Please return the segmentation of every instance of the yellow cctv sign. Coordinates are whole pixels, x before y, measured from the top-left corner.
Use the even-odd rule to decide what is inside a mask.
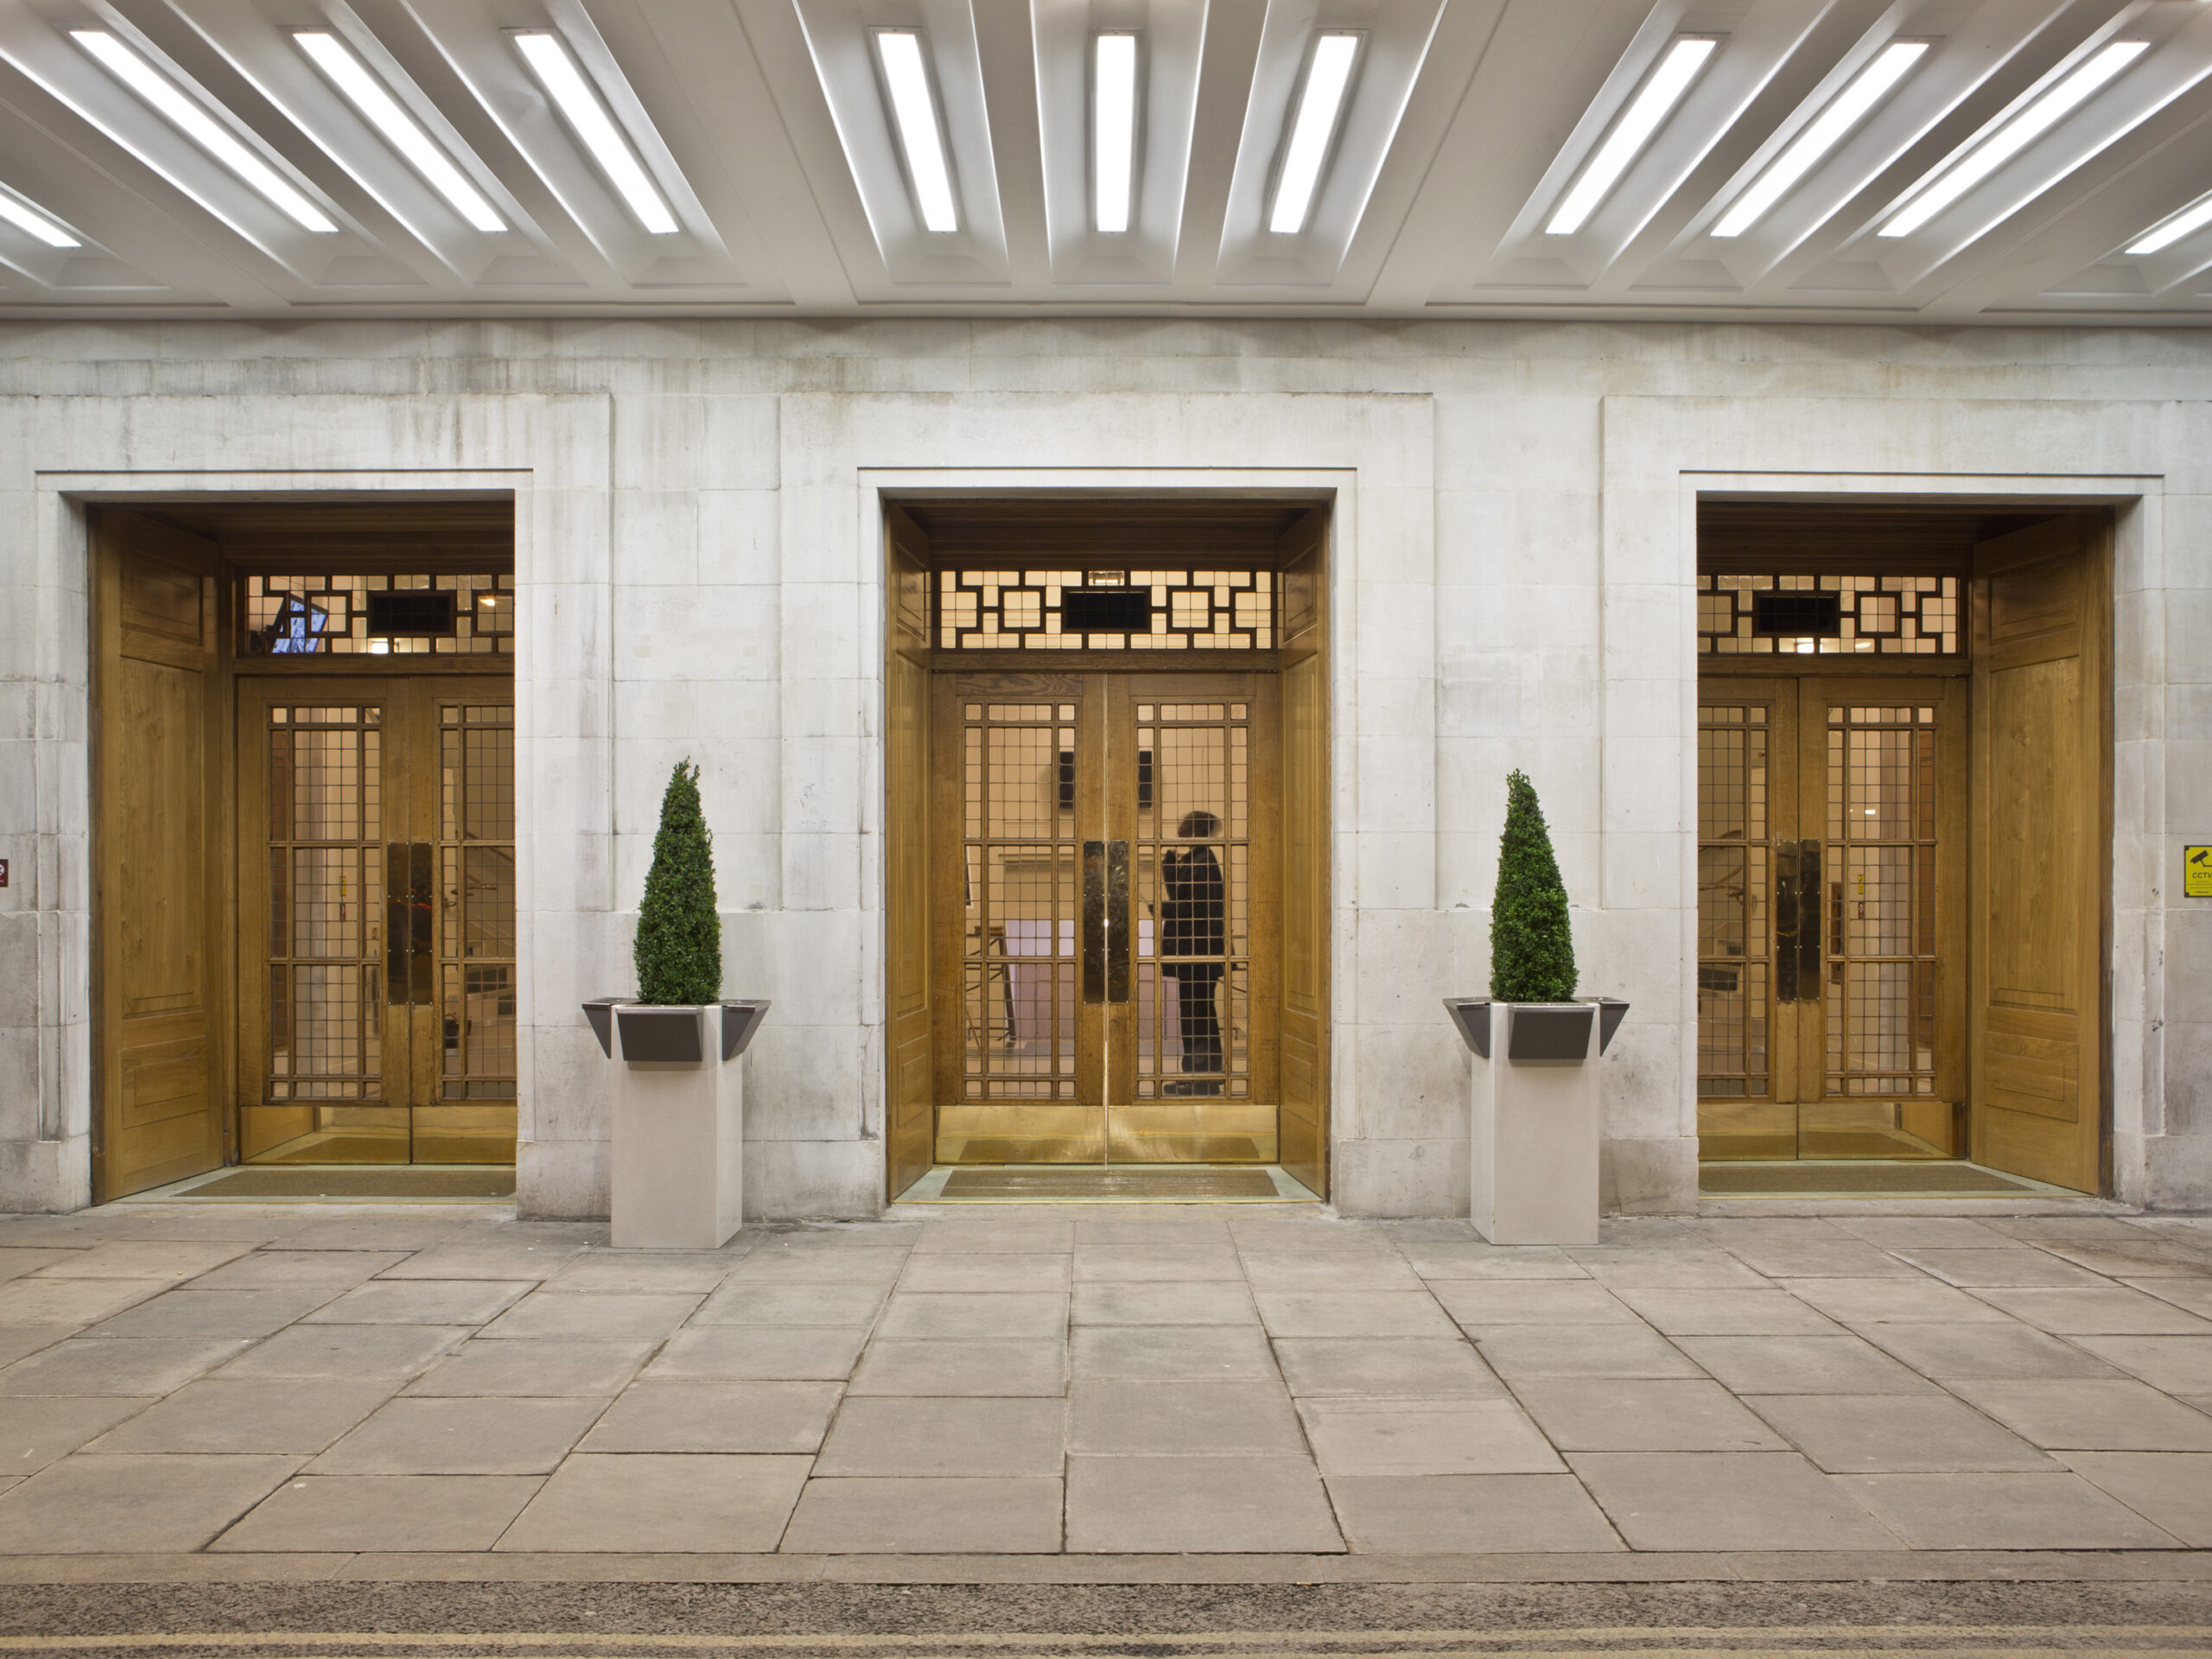
[[[2192,845],[2184,847],[2184,896],[2212,898],[2212,846]]]

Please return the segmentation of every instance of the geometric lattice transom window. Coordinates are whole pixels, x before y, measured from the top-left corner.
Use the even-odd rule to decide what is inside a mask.
[[[1275,645],[1278,587],[1274,573],[1267,570],[1135,569],[1107,571],[1057,569],[943,569],[937,577],[937,642],[947,650],[1268,650]],[[1070,631],[1070,609],[1082,620],[1109,617],[1116,625],[1109,631]],[[1130,594],[1131,605],[1114,604],[1122,592]]]
[[[463,655],[512,654],[514,625],[514,582],[511,574],[362,574],[249,573],[238,578],[236,651],[240,658],[408,654]]]
[[[1702,654],[1792,654],[1957,655],[1963,648],[1958,577],[1948,575],[1700,575],[1698,580],[1698,651]],[[1802,618],[1802,633],[1790,632],[1792,617]]]

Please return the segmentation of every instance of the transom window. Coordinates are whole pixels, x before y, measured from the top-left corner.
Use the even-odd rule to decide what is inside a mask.
[[[512,655],[514,625],[514,580],[509,573],[452,574],[408,573],[340,574],[266,572],[244,574],[238,582],[237,652],[240,658],[311,657],[370,654]]]
[[[1698,580],[1698,649],[1700,654],[1957,655],[1963,650],[1959,578],[1954,575],[1864,575],[1700,574]]]
[[[1190,569],[1109,570],[1025,568],[944,569],[936,575],[936,637],[939,648],[950,650],[1268,650],[1276,644],[1279,585],[1274,571]]]

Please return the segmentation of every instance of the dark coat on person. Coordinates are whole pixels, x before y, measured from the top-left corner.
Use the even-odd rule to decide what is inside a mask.
[[[1169,850],[1161,858],[1161,878],[1166,900],[1158,910],[1160,938],[1158,954],[1163,958],[1221,956],[1224,948],[1225,887],[1220,864],[1211,847],[1199,846],[1183,855]]]

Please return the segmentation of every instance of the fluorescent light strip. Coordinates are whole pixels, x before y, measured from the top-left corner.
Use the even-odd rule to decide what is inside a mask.
[[[680,227],[671,208],[564,47],[552,33],[542,30],[513,31],[517,49],[642,226],[652,235],[675,234]]]
[[[1733,204],[1712,231],[1715,237],[1732,238],[1743,234],[1790,189],[1870,111],[1927,51],[1927,42],[1897,42],[1885,47],[1783,152],[1765,173]]]
[[[78,249],[82,243],[56,224],[5,194],[0,194],[0,219],[13,225],[49,246],[57,249]]]
[[[1617,183],[1680,99],[1719,41],[1710,39],[1681,39],[1675,41],[1598,150],[1547,226],[1547,235],[1567,235],[1577,232]]]
[[[2212,222],[2212,197],[2208,197],[2180,214],[2170,219],[2125,251],[2131,256],[2145,256],[2156,253]],[[4,199],[0,199],[0,211],[4,211]]]
[[[1136,36],[1128,33],[1102,33],[1096,37],[1092,94],[1094,119],[1092,139],[1096,227],[1102,233],[1116,234],[1128,232],[1130,220],[1135,120]]]
[[[506,230],[505,221],[411,116],[404,110],[378,79],[330,31],[302,29],[293,34],[301,48],[385,138],[475,230],[489,233]]]
[[[949,234],[959,227],[949,169],[918,30],[881,29],[875,36],[892,101],[894,118],[926,231]]]
[[[1877,232],[1883,238],[1910,235],[2031,143],[2117,75],[2149,47],[2145,41],[2118,41],[2108,44],[2024,108],[1962,159],[1957,151],[1898,200],[1903,205]],[[2075,158],[2075,165],[2087,159],[2093,151]]]
[[[251,150],[112,34],[103,30],[71,30],[73,39],[150,106],[304,229],[315,233],[335,233],[338,226]]]
[[[1317,35],[1299,100],[1269,219],[1269,230],[1274,234],[1295,234],[1304,228],[1327,156],[1328,146],[1344,103],[1360,38],[1357,33],[1324,33]]]

